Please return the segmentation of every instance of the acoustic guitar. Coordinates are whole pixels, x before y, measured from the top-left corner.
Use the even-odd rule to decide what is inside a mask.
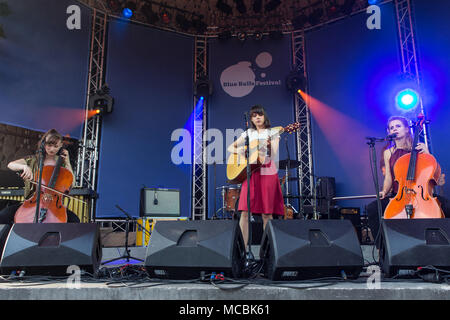
[[[247,160],[245,156],[241,154],[231,153],[227,161],[227,177],[229,182],[234,184],[238,184],[243,182],[247,177]],[[263,165],[266,158],[260,154],[259,143],[258,139],[253,139],[255,140],[249,142],[249,160],[251,167],[251,172]],[[300,128],[300,123],[296,122],[289,125],[285,127],[274,127],[269,129],[270,133],[268,138],[270,139],[285,132],[290,133],[294,132]]]

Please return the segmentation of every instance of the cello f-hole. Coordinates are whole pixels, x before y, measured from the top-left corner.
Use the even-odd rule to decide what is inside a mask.
[[[403,198],[404,188],[407,188],[405,187],[401,189],[401,193],[400,193],[399,197],[396,197],[395,200],[399,201]]]
[[[424,190],[423,186],[419,185],[421,186],[417,186],[421,189],[421,196],[424,201],[427,201],[431,199],[427,196],[425,199],[424,194]]]

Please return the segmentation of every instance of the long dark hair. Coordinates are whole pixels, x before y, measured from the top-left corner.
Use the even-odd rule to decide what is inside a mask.
[[[47,144],[55,144],[61,141],[63,141],[63,137],[58,131],[54,129],[50,129],[42,136],[37,145],[37,153],[39,152],[39,148],[45,140]],[[47,137],[49,137],[48,140],[49,141],[46,141]]]
[[[253,106],[252,106],[249,113],[250,117],[250,124],[251,128],[256,129],[256,127],[251,120],[254,114],[263,115],[264,117],[264,124],[265,128],[269,128],[271,127],[269,118],[264,108],[260,105],[255,105]]]

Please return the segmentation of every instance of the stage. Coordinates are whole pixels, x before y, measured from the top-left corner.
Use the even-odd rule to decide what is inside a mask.
[[[325,300],[450,300],[450,286],[445,283],[438,284],[426,282],[421,279],[381,279],[378,288],[375,283],[368,284],[369,275],[365,268],[357,280],[334,279],[318,281],[297,281],[293,282],[285,281],[273,282],[261,277],[254,279],[199,281],[169,280],[165,281],[145,278],[142,273],[137,274],[141,264],[137,263],[127,271],[123,268],[123,278],[116,273],[113,277],[102,276],[96,279],[89,276],[82,276],[80,283],[70,282],[67,277],[52,278],[48,277],[28,276],[13,278],[5,275],[0,284],[0,300],[7,300],[147,300],[172,300],[179,306],[180,300],[202,300],[215,301],[216,306],[218,300],[224,302],[229,299],[234,305],[239,301],[262,300],[284,301],[305,300],[313,301]],[[103,261],[119,257],[124,253],[124,248],[103,248]],[[145,247],[132,247],[130,254],[136,258],[145,258]],[[362,246],[366,263],[370,263],[372,259],[372,246]],[[108,266],[108,270],[116,270],[120,265],[124,268],[125,264]],[[253,251],[257,254],[257,245]]]

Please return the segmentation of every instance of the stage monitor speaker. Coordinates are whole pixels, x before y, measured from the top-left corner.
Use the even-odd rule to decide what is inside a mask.
[[[346,220],[270,220],[266,227],[260,250],[260,257],[264,263],[266,276],[272,280],[288,280],[320,278],[334,276],[340,277],[345,275],[350,278],[357,278],[362,270],[364,263],[361,248],[354,228],[350,221]]]
[[[321,214],[330,214],[330,208],[335,205],[335,200],[331,199],[336,196],[336,185],[334,177],[319,177],[317,180],[317,208]]]
[[[441,269],[450,270],[450,219],[382,219],[382,230],[383,242],[380,251],[380,262],[381,268],[387,278],[397,275],[400,270],[415,270],[419,267],[432,266]]]
[[[7,224],[0,224],[0,252],[3,252],[4,246],[11,227]]]
[[[238,222],[231,220],[204,220],[202,221],[158,221],[153,229],[147,249],[145,264],[149,276],[153,278],[180,279],[192,279],[201,278],[203,274],[207,276],[213,272],[219,273],[223,272],[226,277],[240,278],[245,261],[245,248]]]
[[[74,265],[92,274],[96,272],[101,261],[102,251],[98,225],[91,223],[20,223],[14,224],[6,241],[0,263],[0,267],[3,274],[9,274],[13,271],[25,271],[25,274],[40,275],[67,275],[67,267]]]

